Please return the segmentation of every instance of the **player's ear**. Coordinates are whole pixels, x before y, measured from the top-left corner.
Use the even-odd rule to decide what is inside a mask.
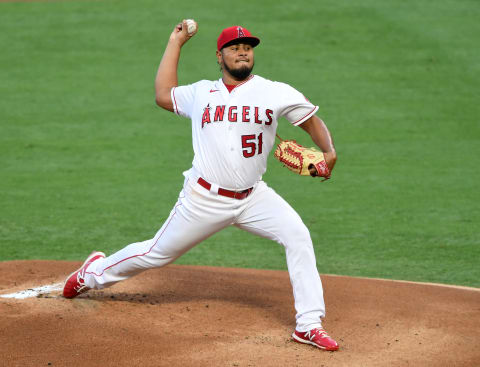
[[[222,62],[223,60],[223,56],[221,52],[217,50],[216,53],[217,60],[217,64],[220,65],[220,71],[221,69]]]

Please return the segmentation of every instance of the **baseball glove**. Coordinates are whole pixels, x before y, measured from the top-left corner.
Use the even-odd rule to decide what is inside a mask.
[[[331,173],[326,163],[325,158],[323,153],[313,148],[306,148],[297,143],[295,140],[283,140],[278,144],[273,156],[290,170],[295,173],[302,175],[316,177],[323,177],[325,181],[330,178]]]

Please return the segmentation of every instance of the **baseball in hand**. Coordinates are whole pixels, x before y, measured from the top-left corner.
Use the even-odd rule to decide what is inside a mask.
[[[187,28],[187,32],[189,35],[193,34],[196,30],[197,29],[195,21],[192,19],[188,19],[186,20]]]

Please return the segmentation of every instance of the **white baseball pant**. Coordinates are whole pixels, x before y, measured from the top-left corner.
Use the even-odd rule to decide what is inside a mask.
[[[299,216],[288,203],[262,181],[258,182],[249,196],[242,200],[217,195],[213,187],[210,191],[199,185],[195,177],[186,179],[178,199],[167,220],[152,239],[145,241],[131,244],[110,256],[96,261],[88,267],[85,278],[85,284],[91,288],[101,289],[131,277],[150,268],[161,267],[171,263],[194,246],[225,227],[232,225],[257,235],[276,241],[285,247],[287,264],[295,301],[297,331],[304,332],[321,325],[321,317],[325,317],[325,309],[322,283],[316,267],[315,255],[309,232]]]

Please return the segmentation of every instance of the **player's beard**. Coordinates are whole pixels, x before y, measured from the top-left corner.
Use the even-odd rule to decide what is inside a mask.
[[[223,62],[223,66],[228,73],[235,79],[239,81],[241,81],[247,79],[250,75],[253,69],[254,65],[254,63],[253,62],[252,67],[250,67],[246,65],[241,66],[240,68],[234,69],[230,68],[225,62]]]

